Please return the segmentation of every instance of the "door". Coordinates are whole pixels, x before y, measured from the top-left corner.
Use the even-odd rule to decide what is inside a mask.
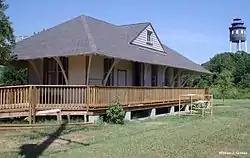
[[[127,86],[127,71],[125,70],[117,70],[117,86]]]

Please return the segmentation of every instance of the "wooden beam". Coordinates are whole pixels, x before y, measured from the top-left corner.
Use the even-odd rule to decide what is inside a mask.
[[[182,84],[181,86],[184,87],[188,79],[186,79]]]
[[[61,61],[59,57],[54,57],[54,59],[55,59],[59,66],[62,71],[65,81],[66,85],[70,84],[68,83],[68,79],[66,73],[64,69]]]
[[[89,78],[91,65],[92,59],[92,55],[90,55],[88,61],[87,75],[86,81],[86,85],[89,85]]]
[[[179,89],[180,88],[182,84],[181,83],[181,76],[182,74],[181,71],[177,77],[177,81]],[[179,69],[178,71],[180,71]]]
[[[103,83],[104,87],[107,83],[109,77],[112,71],[115,66],[120,60],[115,59],[111,66],[104,79]]]
[[[32,66],[36,74],[40,84],[42,84],[42,80],[39,72],[33,60],[28,60],[29,62]]]
[[[174,82],[178,76],[179,74],[180,76],[181,71],[182,73],[181,69],[177,69],[178,71],[176,75],[175,74],[173,81],[172,79],[171,85],[173,88],[174,84],[173,86]]]
[[[188,78],[184,80],[183,81],[181,85],[183,88],[187,82],[189,78]],[[187,71],[185,72],[189,74],[188,77],[190,77],[191,75],[191,78],[193,74],[194,76],[194,73],[192,72],[187,72]],[[185,75],[187,75],[186,73]]]

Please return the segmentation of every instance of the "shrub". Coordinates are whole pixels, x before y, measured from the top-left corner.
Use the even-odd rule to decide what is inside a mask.
[[[122,107],[118,100],[116,100],[110,104],[109,107],[106,112],[106,119],[108,123],[119,124],[124,124],[124,120],[125,112]]]

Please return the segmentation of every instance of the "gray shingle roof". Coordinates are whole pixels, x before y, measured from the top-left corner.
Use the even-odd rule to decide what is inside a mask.
[[[199,65],[191,61],[190,60],[164,45],[163,45],[166,55],[157,51],[152,50],[129,44],[129,42],[135,38],[143,29],[147,27],[151,23],[142,23],[118,26],[101,20],[86,16],[79,16],[40,33],[23,40],[17,43],[14,52],[17,56],[18,60],[24,60],[57,56],[68,56],[86,54],[97,54],[116,58],[153,64],[164,65],[172,67],[180,68],[203,73],[211,73]]]

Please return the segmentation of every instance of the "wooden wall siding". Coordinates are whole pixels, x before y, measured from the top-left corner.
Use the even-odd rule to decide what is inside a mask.
[[[68,72],[68,76],[69,84],[72,85],[84,85],[86,82],[86,72],[87,74],[86,69],[86,56],[72,56],[70,57],[69,58],[69,63]]]
[[[153,49],[160,51],[164,51],[163,47],[161,45],[160,41],[157,39],[156,32],[155,33],[151,25],[150,25],[138,35],[132,43],[133,44],[134,44],[145,47]],[[152,37],[151,35],[153,45],[151,45],[147,44],[147,30],[152,31]]]
[[[91,85],[102,85],[103,75],[104,77],[104,71],[103,67],[104,63],[104,57],[102,56],[92,56],[91,66],[90,66],[89,83]],[[88,65],[88,62],[87,63]]]
[[[41,59],[34,59],[36,60],[32,60],[32,61],[36,67],[39,73],[40,77],[39,79],[33,67],[29,62],[28,65],[28,70],[29,68],[28,75],[29,79],[28,80],[30,84],[40,84],[40,78],[42,82],[43,80],[43,60]]]
[[[209,92],[207,89],[193,88],[174,88],[152,87],[116,87],[96,86],[74,85],[26,85],[24,86],[18,86],[0,87],[0,112],[30,110],[28,109],[35,108],[36,110],[40,110],[53,109],[58,108],[62,110],[83,110],[100,108],[106,108],[117,97],[122,105],[126,106],[127,105],[170,101],[178,101],[179,95],[186,94],[206,94]]]
[[[133,85],[133,81],[132,74],[133,76],[132,69],[133,65],[131,61],[123,60],[122,60],[115,66],[114,71],[114,86],[117,86],[118,80],[118,70],[125,70],[127,74],[126,77],[127,82],[127,86],[131,86]]]

